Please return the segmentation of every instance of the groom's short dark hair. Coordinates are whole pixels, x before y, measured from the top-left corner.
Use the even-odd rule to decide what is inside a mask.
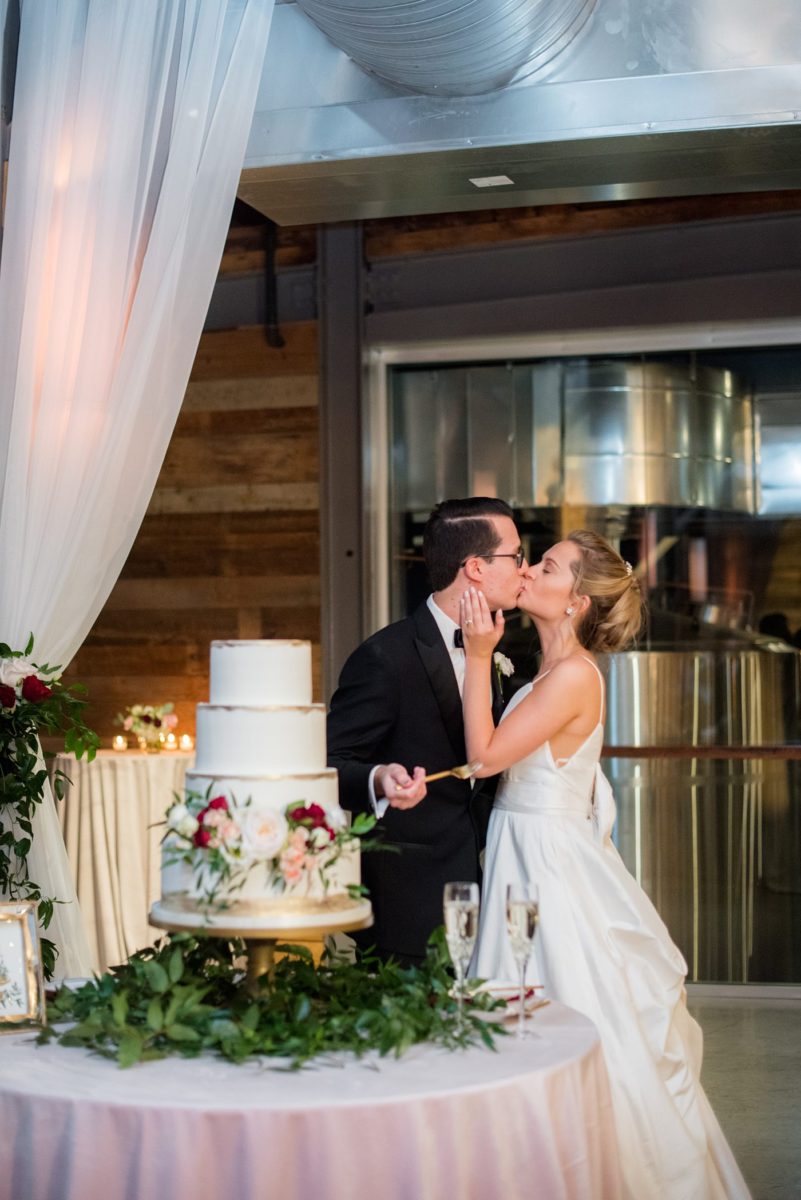
[[[423,535],[423,552],[433,591],[441,591],[453,582],[462,563],[469,557],[491,555],[501,542],[490,517],[513,517],[513,511],[505,501],[489,497],[471,497],[445,500],[435,507],[428,518]]]

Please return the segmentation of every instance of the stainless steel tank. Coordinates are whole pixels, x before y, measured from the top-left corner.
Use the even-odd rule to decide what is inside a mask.
[[[801,764],[768,757],[743,759],[694,757],[691,747],[767,747],[798,742],[801,731],[801,654],[785,644],[741,635],[707,647],[627,652],[607,657],[608,703],[606,746],[688,748],[678,757],[610,757],[605,768],[615,789],[618,806],[618,846],[626,862],[651,897],[688,961],[691,979],[710,981],[792,981],[789,963],[793,931],[783,898],[801,891],[798,872],[801,843]]]
[[[579,505],[652,505],[701,506],[721,510],[754,509],[752,406],[730,371],[683,363],[588,359],[567,361],[563,370],[563,450],[564,502]]]
[[[752,403],[730,371],[682,362],[651,362],[623,359],[569,359],[537,363],[397,371],[392,383],[392,509],[397,512],[423,512],[450,495],[499,495],[520,509],[532,506],[652,506],[701,507],[724,511],[754,511],[754,443]]]

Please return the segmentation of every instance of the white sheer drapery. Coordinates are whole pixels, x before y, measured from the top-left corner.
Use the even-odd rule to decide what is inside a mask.
[[[250,127],[274,0],[159,0],[110,4],[102,0],[27,0],[22,5],[0,279],[0,639],[21,648],[33,630],[36,660],[67,664],[87,634],[119,574],[147,507],[177,417],[218,269]],[[37,816],[30,874],[60,898],[75,901],[52,797]],[[59,974],[85,974],[90,965],[75,903],[59,906],[51,928],[62,951]]]

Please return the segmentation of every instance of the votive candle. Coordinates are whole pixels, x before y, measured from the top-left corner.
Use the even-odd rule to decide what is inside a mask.
[[[170,731],[166,735],[164,746],[165,750],[171,751],[178,750],[178,744],[174,733]]]
[[[122,735],[116,735],[113,737],[112,746],[113,750],[119,752],[126,751],[128,747],[128,743],[126,737]]]
[[[194,742],[192,737],[187,734],[181,734],[179,742],[179,746],[182,751],[190,751],[194,749]]]

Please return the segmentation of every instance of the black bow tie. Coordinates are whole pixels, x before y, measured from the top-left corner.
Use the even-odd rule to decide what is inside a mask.
[[[464,648],[463,633],[460,627],[454,631],[453,640],[453,644],[455,648]]]

